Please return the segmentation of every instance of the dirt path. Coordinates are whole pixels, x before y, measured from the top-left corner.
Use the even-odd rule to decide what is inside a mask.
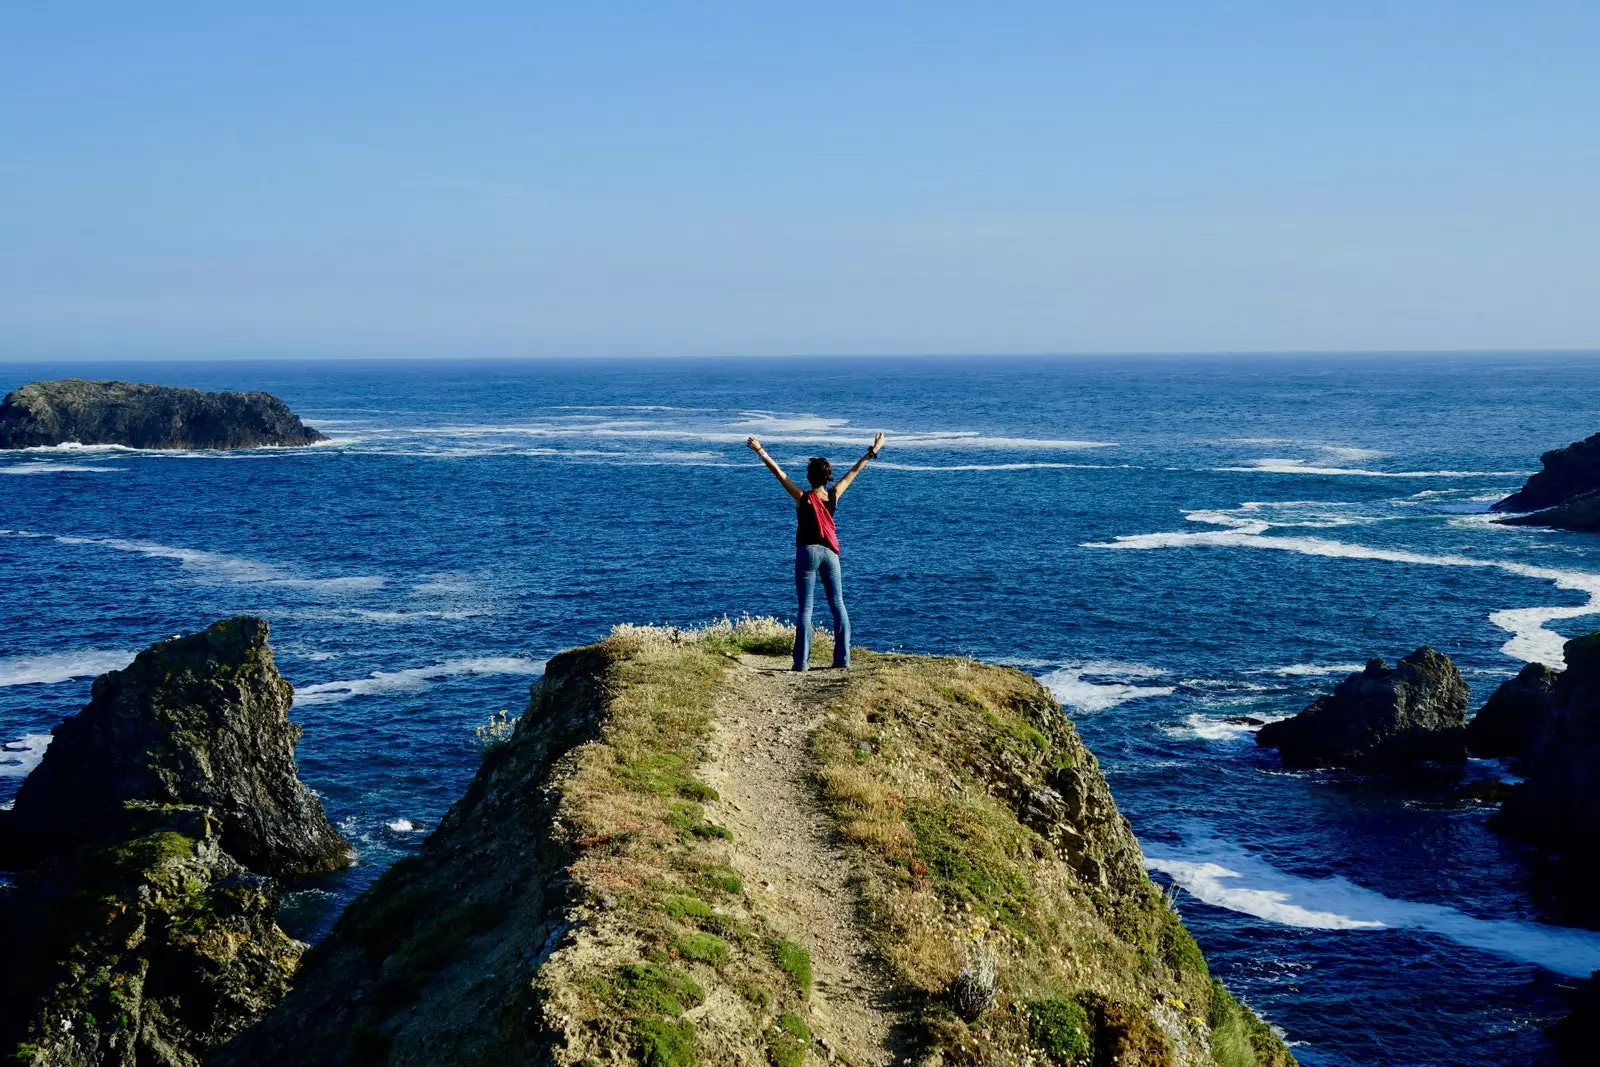
[[[848,862],[836,843],[811,781],[806,737],[822,719],[829,696],[844,680],[832,671],[788,672],[786,659],[743,655],[740,668],[732,673],[714,729],[712,760],[700,770],[721,795],[717,817],[734,832],[733,866],[741,874],[754,904],[788,937],[811,950],[814,975],[812,1017],[829,1059],[858,1067],[883,1067],[898,1061],[891,1048],[896,1015],[881,1004],[886,988],[859,927]]]

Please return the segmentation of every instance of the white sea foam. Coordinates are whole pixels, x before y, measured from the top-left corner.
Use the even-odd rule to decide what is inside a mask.
[[[1078,464],[1058,462],[1027,462],[992,464],[967,464],[925,465],[880,461],[873,465],[883,469],[907,471],[936,472],[957,471],[1014,471],[1040,469],[1115,469],[1129,465]]]
[[[1410,929],[1430,932],[1471,948],[1535,964],[1568,976],[1586,976],[1600,967],[1600,932],[1509,920],[1480,919],[1447,906],[1396,900],[1340,877],[1304,878],[1283,872],[1242,849],[1214,840],[1199,840],[1180,848],[1146,845],[1146,864],[1164,873],[1202,902],[1282,925],[1304,928],[1355,931]]]
[[[1288,677],[1319,676],[1337,674],[1348,674],[1358,672],[1364,669],[1364,664],[1296,664],[1283,667],[1261,669],[1249,673],[1257,673]]]
[[[449,677],[505,675],[537,676],[544,672],[544,661],[520,657],[475,657],[454,659],[432,665],[389,672],[376,672],[362,679],[330,681],[296,688],[295,702],[303,705],[339,702],[353,697],[379,694],[412,693],[427,690],[430,681]]]
[[[203,550],[184,548],[140,540],[43,534],[28,531],[0,529],[0,536],[10,536],[49,539],[61,544],[100,547],[154,558],[176,560],[183,569],[206,579],[241,584],[255,584],[323,591],[366,591],[384,586],[386,579],[375,576],[356,576],[332,578],[305,578],[277,565]]]
[[[40,475],[56,473],[106,473],[123,471],[127,468],[79,464],[37,461],[0,467],[0,475]]]
[[[1187,716],[1183,724],[1163,727],[1163,732],[1175,738],[1211,741],[1227,741],[1238,740],[1259,730],[1261,726],[1235,722],[1230,722],[1201,713],[1194,713]],[[1279,720],[1283,716],[1251,716],[1265,723]]]
[[[1513,636],[1500,649],[1508,656],[1530,662],[1540,662],[1557,669],[1564,668],[1563,636],[1544,628],[1548,622],[1600,613],[1600,574],[1455,555],[1431,555],[1404,550],[1373,547],[1311,537],[1265,536],[1269,524],[1229,518],[1228,524],[1234,528],[1196,533],[1175,532],[1120,536],[1110,542],[1084,543],[1085,548],[1139,550],[1199,547],[1257,548],[1333,558],[1359,559],[1419,565],[1489,569],[1552,582],[1558,589],[1582,592],[1588,597],[1584,604],[1573,606],[1519,608],[1492,613],[1488,620]],[[1212,522],[1212,512],[1190,512],[1192,521]]]
[[[136,655],[135,651],[88,648],[70,652],[0,658],[0,687],[34,684],[45,684],[98,675],[127,666]]]
[[[1066,665],[1042,675],[1040,679],[1064,708],[1086,714],[1099,712],[1132,700],[1172,694],[1173,686],[1131,684],[1131,680],[1143,680],[1163,677],[1168,673],[1158,668],[1137,664],[1098,661]]]
[[[1389,454],[1385,451],[1356,447],[1321,444],[1316,446],[1318,450],[1329,456],[1333,460],[1340,462],[1360,462],[1380,458]]]
[[[411,820],[403,818],[396,818],[385,823],[386,828],[398,833],[407,833],[416,831],[417,827]]]
[[[1247,461],[1248,465],[1211,468],[1221,472],[1290,474],[1328,476],[1346,476],[1394,478],[1481,477],[1524,477],[1530,472],[1506,471],[1470,471],[1448,470],[1416,471],[1385,471],[1357,468],[1315,466],[1302,459],[1268,457]]]
[[[28,734],[19,739],[0,744],[0,777],[25,777],[39,764],[52,739],[50,734]]]

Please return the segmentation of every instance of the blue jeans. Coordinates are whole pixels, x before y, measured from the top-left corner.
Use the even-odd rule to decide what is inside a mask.
[[[795,566],[795,580],[798,602],[798,612],[793,664],[795,670],[806,670],[808,663],[812,634],[812,619],[815,583],[819,573],[834,623],[835,646],[833,666],[839,668],[848,667],[851,635],[849,619],[843,600],[841,567],[838,555],[828,547],[821,545],[802,545],[796,547]]]

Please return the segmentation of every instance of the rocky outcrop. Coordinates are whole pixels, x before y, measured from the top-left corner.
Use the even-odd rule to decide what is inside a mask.
[[[755,624],[695,631],[624,627],[600,644],[553,656],[511,738],[488,752],[475,780],[414,857],[397,864],[344,912],[283,1003],[213,1056],[211,1067],[294,1065],[649,1064],[664,1067],[852,1062],[908,1063],[1131,1063],[1184,1067],[1291,1067],[1295,1060],[1273,1031],[1210,978],[1202,952],[1144,870],[1142,852],[1097,763],[1046,689],[1022,672],[967,661],[860,652],[848,677],[791,674],[778,636]],[[987,977],[963,1016],[949,1007],[962,968]]]
[[[1588,528],[1593,529],[1600,518],[1600,433],[1586,439],[1548,452],[1541,457],[1542,469],[1531,476],[1518,492],[1491,505],[1494,511],[1521,513],[1541,513],[1498,520],[1506,524],[1558,526],[1569,528],[1586,528],[1566,525],[1589,523]]]
[[[292,691],[275,670],[264,621],[237,617],[194,635],[162,641],[139,655],[130,667],[99,678],[88,706],[58,727],[42,762],[24,782],[12,810],[0,812],[0,864],[14,876],[0,888],[0,1050],[36,1067],[197,1067],[205,1055],[255,1020],[286,993],[304,947],[278,929],[276,874],[326,870],[349,863],[352,853],[296,776],[292,749],[299,732],[286,718]]]
[[[1565,643],[1566,669],[1554,677],[1541,718],[1543,727],[1530,743],[1522,766],[1526,780],[1512,789],[1492,823],[1495,829],[1539,847],[1550,858],[1549,889],[1558,912],[1587,925],[1600,926],[1600,903],[1593,890],[1600,873],[1600,631]]]
[[[271,446],[300,446],[328,440],[323,434],[303,424],[278,397],[266,392],[203,392],[193,389],[115,381],[65,380],[33,382],[9,393],[0,405],[0,450],[67,444],[114,445],[145,449],[232,449]]]
[[[318,801],[299,780],[293,752],[301,730],[287,718],[294,690],[276,671],[265,621],[242,616],[215,624],[203,632],[162,641],[139,654],[129,667],[97,678],[87,707],[58,726],[39,766],[24,780],[6,824],[22,847],[41,857],[114,835],[124,800],[207,808],[219,827],[223,849],[255,873],[277,876],[315,873],[341,868],[351,862],[351,848],[330,825]]]
[[[1262,727],[1256,735],[1258,745],[1277,749],[1286,767],[1308,768],[1342,766],[1372,770],[1390,769],[1423,761],[1460,762],[1466,760],[1465,731],[1468,688],[1451,659],[1431,648],[1421,647],[1391,668],[1381,658],[1370,661],[1362,672],[1349,675],[1330,695],[1320,697],[1298,715]]]
[[[1577,494],[1556,506],[1529,514],[1515,515],[1496,520],[1498,524],[1506,525],[1557,528],[1578,532],[1600,532],[1600,490]]]
[[[1532,744],[1548,728],[1549,697],[1558,673],[1540,663],[1529,663],[1513,678],[1502,683],[1466,728],[1466,743],[1472,755],[1481,758],[1520,758],[1526,756]]]

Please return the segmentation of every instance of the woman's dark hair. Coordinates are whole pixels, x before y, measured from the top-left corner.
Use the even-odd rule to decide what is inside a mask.
[[[820,488],[832,480],[833,474],[831,463],[828,459],[821,457],[813,457],[807,462],[806,475],[811,487]]]

